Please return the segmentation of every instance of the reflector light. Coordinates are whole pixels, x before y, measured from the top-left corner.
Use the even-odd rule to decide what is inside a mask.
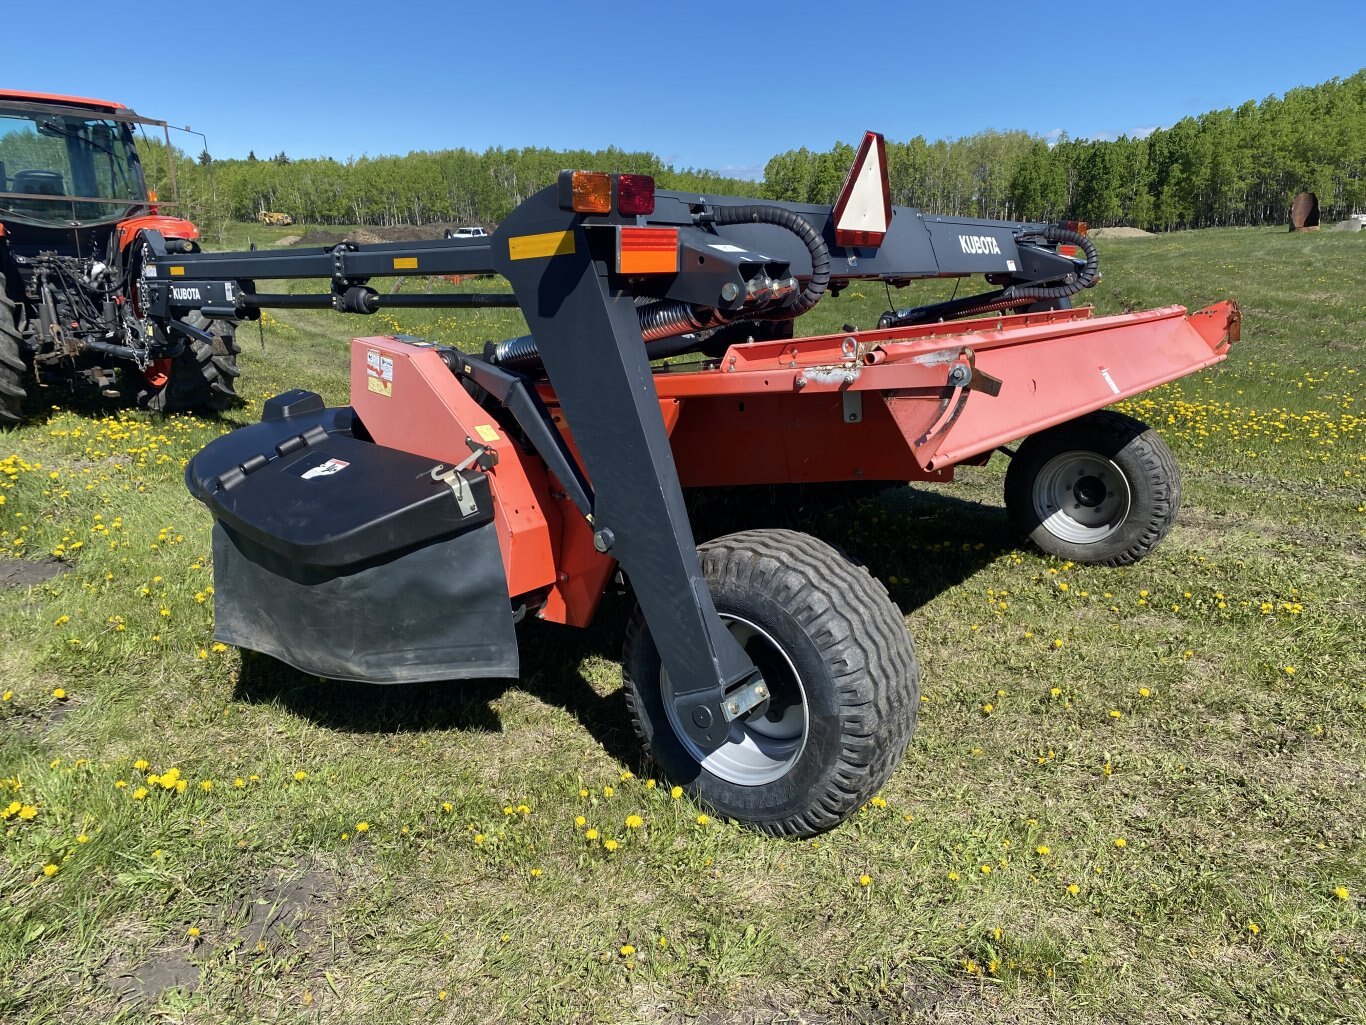
[[[1077,256],[1077,247],[1073,245],[1060,244],[1057,248],[1057,254],[1070,258]]]
[[[612,208],[611,197],[612,187],[611,176],[605,173],[574,171],[572,177],[571,191],[572,201],[572,208],[575,212],[603,214],[610,213]]]
[[[1083,221],[1065,221],[1060,223],[1059,226],[1066,230],[1072,231],[1086,236],[1088,232],[1088,223]]]
[[[617,273],[631,275],[676,273],[679,269],[678,228],[643,228],[622,226],[618,230],[617,261]]]
[[[618,177],[618,191],[617,208],[621,215],[648,215],[654,213],[655,201],[655,181],[650,175],[624,174]]]
[[[149,189],[147,194],[149,202],[154,204],[158,202],[158,192],[154,189]]]
[[[866,132],[855,161],[845,181],[834,209],[835,239],[839,246],[877,248],[882,244],[892,216],[884,139],[880,133]]]

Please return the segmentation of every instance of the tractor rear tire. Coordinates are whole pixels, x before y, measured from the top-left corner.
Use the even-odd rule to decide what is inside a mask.
[[[185,317],[185,322],[214,336],[212,344],[193,339],[187,341],[181,354],[173,359],[166,384],[159,388],[146,388],[138,396],[139,405],[160,412],[223,410],[235,405],[238,399],[234,383],[239,374],[237,359],[240,348],[235,339],[235,323],[228,321],[208,318],[198,311],[194,311]]]
[[[23,405],[27,396],[23,383],[27,370],[23,355],[23,338],[25,333],[26,319],[24,307],[9,297],[6,291],[5,277],[0,274],[0,426],[16,424],[24,419]]]
[[[628,625],[622,663],[627,704],[638,736],[664,774],[702,804],[749,827],[774,835],[810,837],[836,827],[872,798],[898,765],[913,734],[919,703],[919,668],[904,618],[875,577],[839,551],[809,535],[787,530],[752,530],[716,539],[699,547],[702,569],[718,613],[763,674],[772,696],[766,713],[733,723],[729,741],[715,752],[705,753],[677,726],[668,676],[639,607]]]
[[[1046,553],[1082,563],[1116,566],[1134,563],[1149,553],[1170,530],[1180,507],[1181,489],[1178,467],[1166,443],[1142,422],[1113,410],[1099,410],[1028,437],[1011,460],[1005,479],[1005,502],[1013,526]]]

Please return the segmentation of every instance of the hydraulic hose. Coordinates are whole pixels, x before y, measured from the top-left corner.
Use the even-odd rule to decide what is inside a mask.
[[[1075,244],[1086,253],[1086,263],[1072,283],[1056,286],[1015,286],[1006,290],[1008,297],[1012,299],[1017,297],[1036,301],[1067,298],[1087,288],[1093,287],[1099,280],[1098,267],[1098,252],[1092,240],[1085,235],[1056,225],[1046,225],[1039,234],[1047,242]]]
[[[801,294],[789,305],[777,311],[766,310],[746,315],[752,318],[762,315],[763,319],[800,316],[815,306],[826,292],[830,277],[830,253],[824,238],[805,218],[793,211],[766,205],[743,205],[739,206],[719,206],[695,217],[698,222],[721,226],[748,223],[762,223],[784,228],[799,238],[808,249],[812,264],[812,275]]]

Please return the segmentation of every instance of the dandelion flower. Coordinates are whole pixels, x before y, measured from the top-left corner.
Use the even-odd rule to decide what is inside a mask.
[[[950,881],[956,881],[960,878],[957,872],[951,870],[947,876]]]
[[[369,831],[370,827],[370,822],[362,820],[356,823],[355,827],[356,833],[364,833]]]
[[[442,811],[449,814],[453,812],[454,806],[452,802],[447,801],[442,803]]]
[[[149,792],[146,787],[138,787],[133,792],[132,796],[134,800],[144,800],[147,796]]]
[[[589,791],[585,788],[581,788],[579,792],[580,798],[587,798],[589,795]]]
[[[52,690],[52,697],[56,700],[60,701],[67,699],[67,693],[64,688],[59,687]]]
[[[575,825],[580,828],[583,828],[587,822],[586,817],[582,815],[575,816]]]
[[[1067,893],[1073,896],[1080,894],[1080,888],[1078,884],[1074,883],[1070,883],[1066,888]]]
[[[1146,698],[1151,697],[1151,692],[1149,688],[1145,687],[1140,687],[1138,692],[1141,697]]]
[[[1051,853],[1051,849],[1046,845],[1041,845],[1036,846],[1036,853],[1041,856],[1046,856]]]
[[[1292,665],[1287,665],[1284,667],[1284,671],[1287,675],[1292,676],[1296,673],[1296,667]]]
[[[680,799],[683,795],[683,787],[675,785],[670,792],[671,797],[676,800]]]
[[[599,835],[599,831],[595,828],[590,828],[585,833],[585,838],[589,841],[594,841],[598,839]]]
[[[543,870],[538,867],[530,869],[529,874],[531,878],[539,878],[543,874]]]
[[[1346,901],[1350,899],[1351,893],[1347,886],[1341,886],[1336,887],[1333,892],[1336,898],[1341,901]]]
[[[294,780],[300,782],[305,781],[308,777],[308,773],[303,770],[297,770],[293,775]]]
[[[83,845],[89,843],[89,837],[85,834],[81,834],[76,837],[76,842]]]
[[[625,824],[628,829],[639,829],[643,824],[643,818],[635,813],[626,817]]]
[[[710,820],[709,816],[704,813],[698,815],[696,819],[697,824],[701,826],[705,826],[709,824]]]
[[[138,770],[145,772],[150,767],[150,763],[145,759],[140,758],[133,763],[133,767]]]
[[[1115,848],[1124,849],[1127,845],[1127,840],[1123,837],[1118,837],[1113,840]]]
[[[50,863],[44,866],[43,870],[44,876],[49,878],[56,875],[59,870],[58,865]]]
[[[437,997],[438,1001],[446,1001],[449,996],[448,991],[443,989],[438,992]]]
[[[993,870],[991,865],[985,864],[980,865],[980,872],[984,875],[989,875]]]
[[[858,882],[860,886],[865,888],[870,886],[873,880],[869,874],[865,873],[859,877]]]
[[[473,842],[478,845],[482,845],[485,840],[484,834],[480,833],[476,833],[473,838]]]
[[[1249,920],[1247,924],[1247,930],[1254,936],[1259,934],[1262,928],[1254,921]]]
[[[233,786],[236,788],[244,788],[246,784],[246,781],[240,777],[236,777],[233,782]]]
[[[613,852],[617,850],[619,846],[619,843],[613,839],[608,839],[603,842],[603,848],[609,852]]]
[[[198,927],[192,926],[188,928],[186,933],[189,938],[199,938],[201,934],[201,931]]]
[[[620,947],[619,950],[620,955],[624,958],[628,958],[632,956],[636,953],[636,948],[629,944],[627,944]]]

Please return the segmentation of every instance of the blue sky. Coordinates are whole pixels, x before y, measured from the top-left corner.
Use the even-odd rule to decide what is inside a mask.
[[[806,2],[571,2],[327,3],[247,0],[123,9],[77,0],[56,7],[5,3],[4,35],[34,44],[5,47],[0,86],[113,98],[151,115],[205,132],[214,155],[359,156],[461,146],[619,147],[652,150],[670,162],[758,178],[771,155],[799,145],[821,150],[873,128],[894,139],[954,137],[992,128],[1098,137],[1147,131],[1202,112],[1352,73],[1366,65],[1366,2],[1200,4],[1154,2],[1115,4]],[[135,42],[121,47],[106,43],[123,27]]]

